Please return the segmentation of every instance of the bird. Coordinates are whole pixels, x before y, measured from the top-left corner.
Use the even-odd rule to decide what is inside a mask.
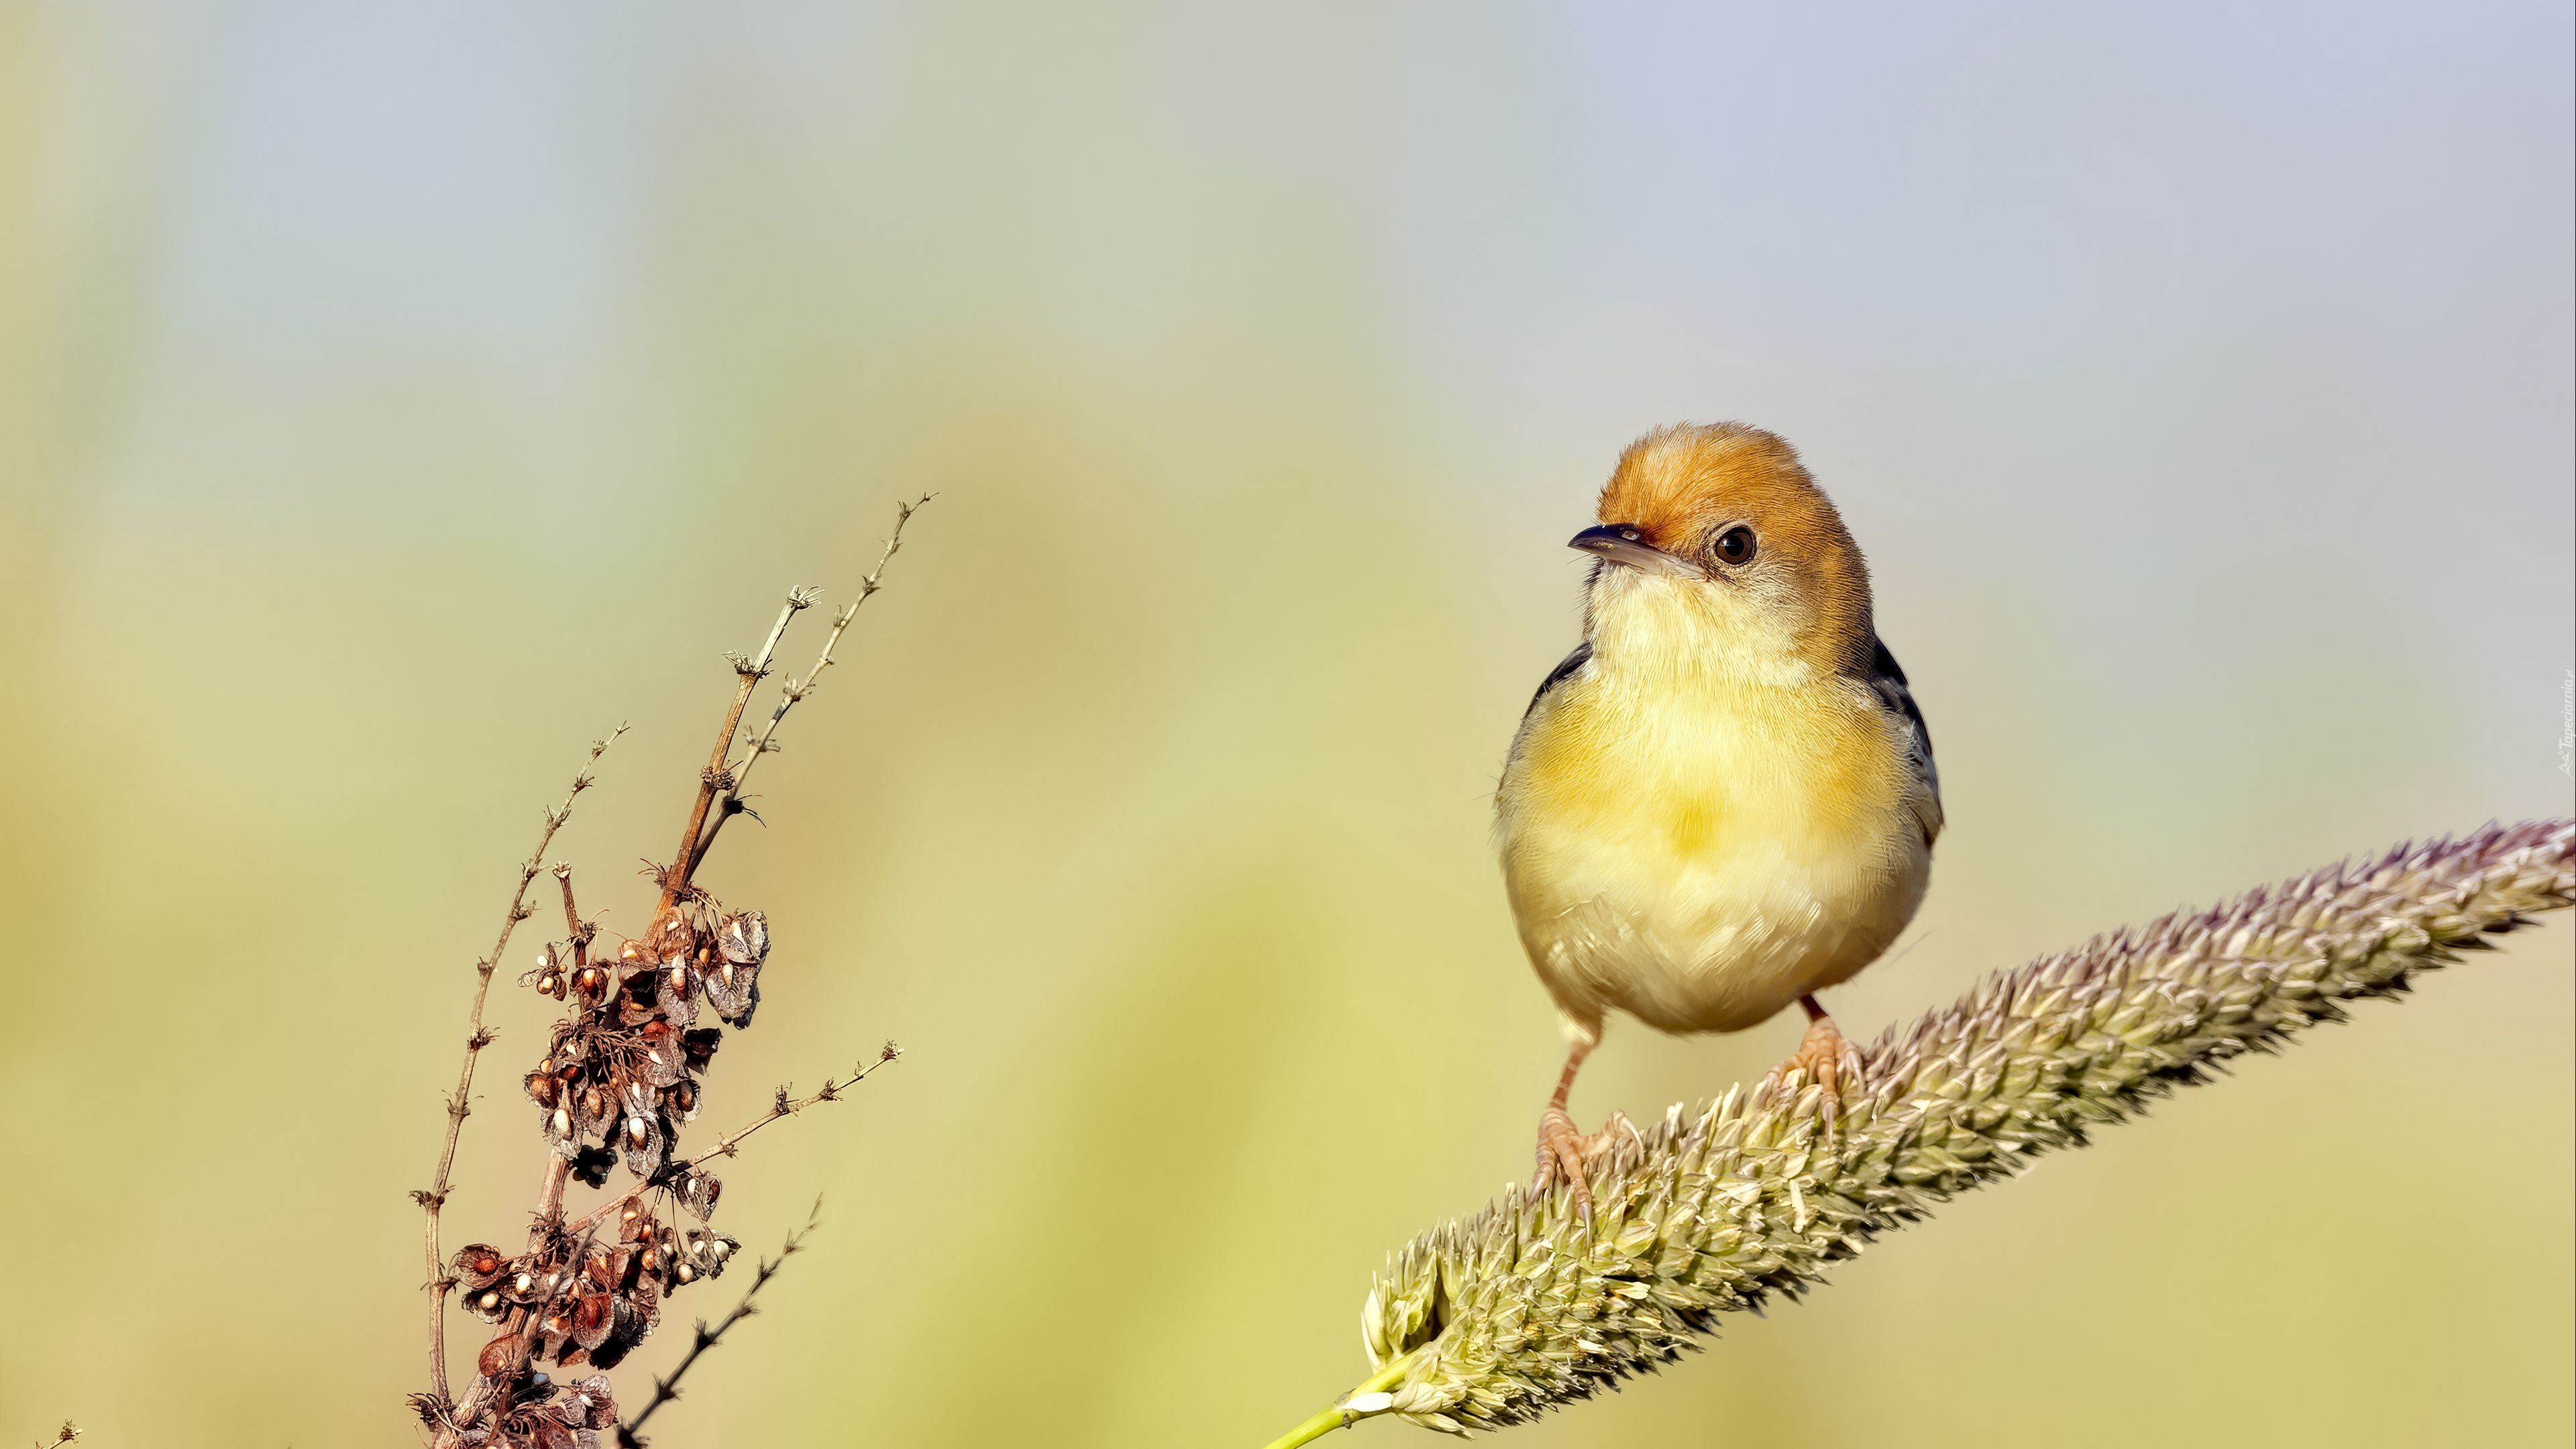
[[[1584,590],[1582,641],[1545,677],[1523,714],[1496,790],[1496,836],[1507,894],[1526,955],[1558,1012],[1569,1054],[1538,1128],[1538,1187],[1566,1184],[1587,1221],[1592,1203],[1584,1161],[1625,1119],[1585,1136],[1566,1110],[1573,1083],[1614,1010],[1669,1034],[1742,1032],[1799,1003],[1810,1023],[1789,1067],[1821,1089],[1828,1131],[1859,1059],[1816,997],[1879,959],[1916,915],[1945,818],[1929,731],[1904,671],[1878,634],[1866,561],[1835,507],[1784,439],[1741,422],[1657,427],[1625,448],[1573,548],[1593,557]]]

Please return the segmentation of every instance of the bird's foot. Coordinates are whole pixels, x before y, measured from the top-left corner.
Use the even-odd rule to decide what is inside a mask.
[[[1807,1081],[1822,1089],[1819,1104],[1825,1132],[1830,1135],[1836,1130],[1842,1101],[1842,1086],[1847,1079],[1857,1083],[1860,1065],[1858,1052],[1840,1032],[1830,1016],[1816,1013],[1798,1049],[1781,1069],[1802,1071]]]
[[[1539,1124],[1534,1189],[1545,1192],[1561,1182],[1570,1185],[1577,1215],[1589,1224],[1593,1206],[1585,1160],[1603,1151],[1619,1136],[1639,1137],[1638,1131],[1622,1112],[1613,1112],[1599,1131],[1586,1135],[1579,1132],[1563,1106],[1551,1104],[1543,1113]]]

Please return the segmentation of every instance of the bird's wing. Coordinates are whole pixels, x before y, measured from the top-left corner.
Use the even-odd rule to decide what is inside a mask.
[[[1944,822],[1937,767],[1927,723],[1910,690],[1906,675],[1884,641],[1875,639],[1868,683],[1883,705],[1906,722],[1909,763],[1915,775],[1926,786],[1926,797],[1917,810],[1927,846],[1939,835]]]
[[[1524,723],[1547,694],[1565,681],[1583,666],[1592,656],[1592,645],[1588,640],[1579,644],[1556,665],[1538,687],[1524,713]]]

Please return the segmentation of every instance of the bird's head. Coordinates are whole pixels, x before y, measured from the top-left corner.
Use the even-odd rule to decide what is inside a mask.
[[[1599,501],[1600,524],[1573,537],[1571,547],[1597,556],[1587,595],[1587,632],[1597,651],[1667,656],[1674,665],[1780,679],[1866,667],[1872,648],[1870,589],[1865,561],[1833,506],[1782,438],[1741,423],[1662,427],[1626,448]]]

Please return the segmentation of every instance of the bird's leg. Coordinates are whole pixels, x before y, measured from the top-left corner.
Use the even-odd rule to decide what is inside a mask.
[[[1578,1208],[1588,1217],[1590,1197],[1581,1161],[1582,1134],[1576,1129],[1567,1110],[1570,1091],[1578,1070],[1597,1040],[1578,1037],[1572,1043],[1556,1089],[1542,1113],[1538,1129],[1536,1185],[1544,1189],[1561,1177],[1572,1184]]]
[[[1837,1124],[1841,1102],[1841,1085],[1847,1066],[1857,1068],[1856,1054],[1813,994],[1803,995],[1799,1003],[1811,1022],[1801,1044],[1785,1066],[1803,1071],[1809,1081],[1822,1088],[1820,1106],[1825,1128],[1830,1133]]]
[[[1618,1131],[1636,1132],[1623,1114],[1614,1112],[1601,1130],[1587,1136],[1577,1130],[1566,1108],[1575,1075],[1597,1041],[1597,1036],[1575,1037],[1558,1084],[1539,1122],[1535,1187],[1543,1191],[1561,1180],[1570,1185],[1578,1215],[1588,1224],[1593,1206],[1583,1158],[1607,1143]]]

